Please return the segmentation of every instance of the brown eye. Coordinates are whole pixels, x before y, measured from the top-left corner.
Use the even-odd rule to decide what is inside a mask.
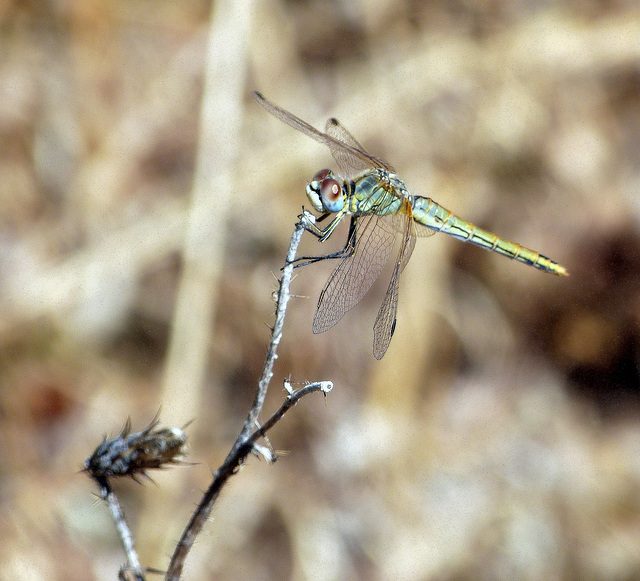
[[[325,209],[330,212],[338,212],[343,208],[344,202],[344,198],[342,194],[342,189],[338,181],[332,178],[326,178],[321,181],[320,188],[320,198]]]
[[[314,176],[312,180],[313,181],[321,182],[326,178],[328,177],[331,172],[332,171],[328,169],[324,169],[319,171],[314,175]]]

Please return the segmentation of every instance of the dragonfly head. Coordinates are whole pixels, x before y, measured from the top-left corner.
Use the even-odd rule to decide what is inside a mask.
[[[319,212],[326,212],[335,213],[343,209],[345,198],[343,189],[331,170],[325,169],[316,173],[306,189],[307,196],[315,209]]]

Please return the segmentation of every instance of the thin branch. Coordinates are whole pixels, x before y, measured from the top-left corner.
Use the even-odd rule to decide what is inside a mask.
[[[258,417],[262,409],[270,381],[273,375],[273,367],[277,358],[277,349],[281,339],[288,302],[290,298],[290,285],[298,245],[309,222],[316,222],[313,215],[305,211],[296,225],[287,254],[285,266],[282,273],[276,306],[275,320],[272,330],[271,338],[262,374],[258,386],[258,391],[242,430],[230,452],[227,459],[234,455],[239,447],[243,445],[257,424]]]
[[[307,384],[303,387],[289,395],[279,409],[259,428],[254,431],[247,441],[247,445],[255,444],[258,439],[265,436],[266,432],[270,430],[277,422],[281,420],[288,410],[295,406],[301,398],[313,392],[320,391],[326,395],[333,389],[333,383],[330,381],[322,381]]]
[[[99,483],[101,490],[101,495],[107,504],[127,556],[128,564],[135,577],[136,581],[145,581],[138,556],[134,546],[132,534],[127,524],[122,510],[115,494],[106,479],[101,479]]]
[[[197,536],[202,529],[222,488],[254,448],[255,442],[283,417],[287,410],[294,406],[304,396],[315,391],[329,392],[332,387],[331,382],[312,383],[289,395],[278,411],[261,427],[256,428],[272,376],[278,348],[282,335],[287,305],[290,297],[290,285],[297,249],[303,233],[310,223],[315,220],[312,214],[304,211],[294,229],[281,277],[276,306],[275,320],[263,370],[258,386],[257,394],[241,431],[224,462],[213,474],[213,480],[185,529],[173,554],[165,577],[166,581],[179,581],[186,558]]]

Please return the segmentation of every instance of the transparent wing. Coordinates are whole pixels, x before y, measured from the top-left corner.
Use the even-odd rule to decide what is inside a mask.
[[[437,233],[438,231],[437,229],[428,227],[418,223],[416,224],[414,221],[416,232],[417,237],[429,237]]]
[[[344,257],[327,282],[320,296],[312,327],[314,333],[321,333],[331,328],[352,308],[358,303],[375,282],[388,260],[392,250],[397,231],[392,216],[381,216],[373,214],[355,218],[355,247],[352,254]]]
[[[366,151],[365,149],[356,139],[337,119],[332,117],[327,120],[325,127],[325,132],[337,140],[355,149],[362,151]]]
[[[374,324],[374,340],[373,347],[374,357],[379,360],[383,357],[387,350],[395,329],[398,299],[399,278],[412,254],[416,240],[416,229],[411,214],[411,208],[407,199],[402,213],[393,216],[394,228],[403,232],[402,245],[400,249],[384,300],[381,306]]]
[[[366,152],[365,148],[361,145],[345,127],[335,118],[331,118],[327,120],[325,129],[326,134],[342,144],[346,145],[350,148],[365,153],[369,159],[365,164],[360,158],[354,156],[342,146],[338,147],[329,145],[332,154],[341,172],[345,175],[350,176],[369,168],[373,163],[375,167],[381,167],[392,173],[396,172],[389,163]]]
[[[268,112],[297,130],[317,141],[329,147],[338,165],[344,164],[344,169],[350,176],[349,170],[354,167],[358,169],[382,167],[390,171],[394,171],[387,163],[367,153],[353,137],[335,120],[329,120],[328,124],[334,122],[340,128],[336,131],[343,137],[343,130],[348,137],[346,142],[337,137],[323,133],[291,113],[270,102],[259,93],[254,91],[254,97]]]

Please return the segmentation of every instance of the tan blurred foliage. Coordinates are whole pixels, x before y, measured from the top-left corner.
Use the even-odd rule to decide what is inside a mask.
[[[230,2],[170,1],[5,2],[0,0],[0,535],[1,579],[113,580],[125,558],[90,481],[78,470],[105,433],[116,434],[130,415],[135,429],[143,429],[161,405],[164,424],[189,426],[192,465],[153,475],[157,485],[116,484],[145,564],[161,569],[214,467],[223,460],[249,408],[264,357],[273,310],[271,297],[308,178],[331,162],[328,151],[266,114],[249,96],[254,89],[318,127],[336,115],[372,153],[387,158],[416,193],[431,197],[466,219],[565,264],[572,276],[562,280],[443,236],[420,240],[402,279],[397,332],[382,363],[371,356],[371,328],[386,284],[379,285],[329,333],[311,334],[314,306],[332,265],[316,265],[298,270],[266,414],[282,402],[281,379],[334,381],[329,398],[309,397],[282,421],[269,439],[275,448],[290,452],[271,467],[252,458],[226,489],[188,561],[187,579],[398,580],[628,580],[640,578],[640,195],[640,10],[634,0],[573,2],[256,0],[246,3],[247,28],[209,26]],[[339,248],[347,231],[340,228],[322,248],[309,235],[302,253],[316,254]],[[203,82],[207,60],[216,57],[224,70],[217,82]],[[185,279],[203,272],[194,297]],[[193,184],[212,197],[199,202]]]

